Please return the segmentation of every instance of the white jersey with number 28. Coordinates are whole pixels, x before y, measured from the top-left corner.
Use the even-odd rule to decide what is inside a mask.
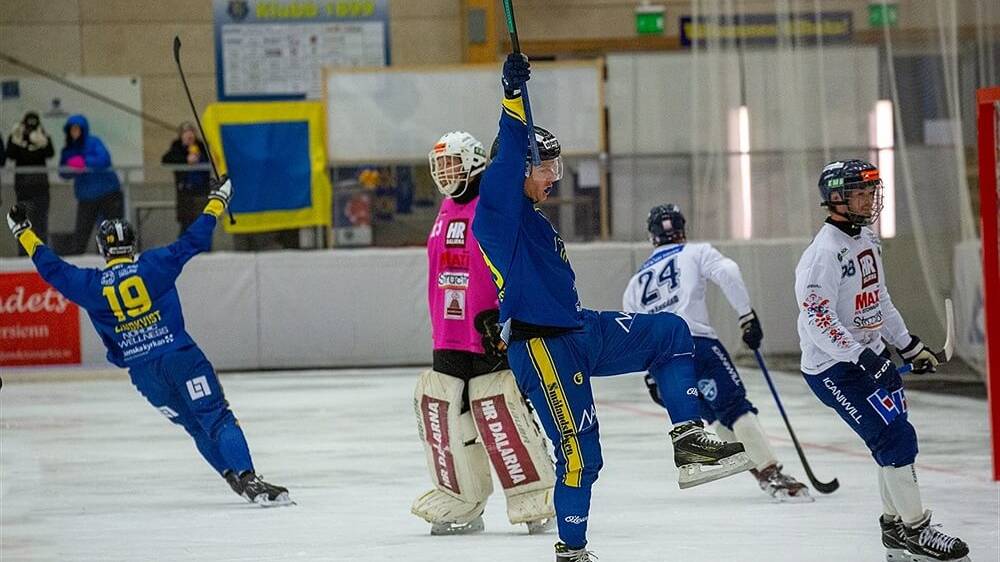
[[[679,315],[685,320],[693,336],[718,338],[710,323],[705,299],[706,289],[706,280],[710,280],[720,287],[729,302],[740,317],[751,311],[750,299],[738,266],[734,261],[724,256],[709,243],[683,243],[664,245],[656,248],[630,281],[623,296],[623,310],[628,312],[655,313],[666,311]]]

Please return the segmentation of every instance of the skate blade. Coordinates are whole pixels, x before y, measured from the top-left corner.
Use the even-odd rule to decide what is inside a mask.
[[[685,489],[697,486],[721,479],[753,468],[754,464],[747,454],[743,452],[721,459],[717,465],[706,465],[699,463],[694,463],[678,467],[679,475],[679,489]]]
[[[890,549],[886,549],[886,554],[885,558],[886,562],[912,562],[914,559],[912,555],[904,549],[897,549],[894,548]]]
[[[815,498],[806,492],[796,495],[779,494],[774,496],[771,496],[775,503],[811,503],[815,501]],[[899,559],[902,560],[908,560],[908,559]]]
[[[555,520],[552,516],[541,520],[526,522],[529,535],[534,535],[543,534],[555,527]]]
[[[263,508],[280,507],[285,506],[298,505],[293,501],[291,500],[287,492],[283,492],[274,499],[272,500],[267,497],[267,494],[260,494],[252,499],[252,503]]]
[[[432,525],[431,532],[431,536],[442,536],[465,535],[476,534],[484,531],[485,527],[484,523],[481,517],[473,521],[465,524],[443,523],[437,523]]]
[[[912,554],[907,551],[908,559],[904,559],[914,562],[941,562],[942,559],[935,558],[930,556]],[[949,560],[946,562],[971,562],[970,556],[963,556],[965,557]]]

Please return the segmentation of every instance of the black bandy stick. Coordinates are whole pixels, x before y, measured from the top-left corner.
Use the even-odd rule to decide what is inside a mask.
[[[220,176],[217,168],[200,120],[199,115],[195,107],[182,67],[180,59],[181,40],[176,35],[173,42],[173,52],[178,71],[192,112],[200,134],[206,148],[208,158],[215,178],[219,180]],[[237,224],[229,206],[227,204],[226,208],[229,218],[231,224]]]

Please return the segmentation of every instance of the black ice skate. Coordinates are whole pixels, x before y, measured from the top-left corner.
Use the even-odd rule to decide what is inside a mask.
[[[810,494],[807,486],[788,475],[783,473],[781,465],[771,465],[759,471],[751,469],[751,473],[757,480],[762,491],[778,502],[797,503],[805,503],[815,501]]]
[[[224,478],[234,492],[239,496],[243,497],[243,488],[240,482],[238,475],[232,470],[226,470],[223,474]]]
[[[886,550],[886,562],[911,562],[912,559],[906,549],[906,539],[902,523],[898,517],[887,518],[884,514],[878,519],[881,529],[882,543]]]
[[[903,525],[906,539],[906,547],[914,562],[954,561],[963,562],[968,562],[969,547],[961,539],[946,534],[939,529],[940,525],[930,525],[931,513],[929,510],[924,512],[924,517],[921,522],[913,526]]]
[[[467,523],[432,523],[431,536],[462,535],[474,534],[483,532],[485,527],[481,512],[475,519]]]
[[[683,423],[669,431],[673,442],[675,463],[679,472],[679,488],[685,489],[720,479],[749,469],[754,465],[740,442],[725,443],[705,432],[701,420]]]
[[[583,548],[579,549],[571,549],[562,542],[555,543],[556,562],[593,562],[598,558],[594,553]]]
[[[289,505],[294,505],[294,502],[290,500],[288,490],[284,487],[273,485],[264,481],[252,471],[247,471],[240,476],[238,485],[240,490],[237,492],[249,502],[265,507],[271,507]],[[230,480],[230,484],[236,492],[237,489]]]

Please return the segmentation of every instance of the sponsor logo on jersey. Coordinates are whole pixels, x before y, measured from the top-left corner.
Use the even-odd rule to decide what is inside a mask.
[[[101,273],[100,284],[103,286],[110,286],[114,284],[116,279],[115,271],[111,270],[106,270]]]
[[[560,436],[559,448],[565,462],[564,484],[570,487],[580,487],[584,464],[574,420],[558,373],[543,338],[534,338],[528,341],[529,356],[542,381],[547,403]]]
[[[857,256],[857,259],[861,273],[862,289],[866,288],[872,285],[878,284],[879,278],[874,252],[870,249],[866,249]]]
[[[461,493],[457,478],[453,456],[450,447],[449,427],[447,415],[449,402],[424,395],[421,402],[421,413],[423,418],[425,438],[432,452],[435,469],[439,484],[457,494]]]
[[[699,390],[695,387],[691,387],[686,390],[686,395],[698,397],[696,396],[699,396]]]
[[[714,401],[718,394],[717,386],[715,381],[711,379],[703,379],[698,381],[698,388],[702,396],[709,401]]]
[[[564,521],[571,524],[578,525],[588,521],[589,516],[572,515],[564,517]]]
[[[469,255],[464,252],[458,252],[446,250],[439,256],[438,265],[441,268],[452,268],[469,269]]]
[[[573,376],[573,382],[578,386],[583,384],[584,380],[584,376],[582,372],[576,372]]]
[[[446,271],[439,274],[437,283],[439,288],[467,288],[469,285],[469,273],[465,272],[450,272]]]
[[[730,377],[734,385],[738,387],[743,385],[739,376],[723,349],[716,345],[713,345],[711,349],[716,357],[726,370]]]
[[[500,394],[472,401],[472,409],[476,424],[483,439],[489,456],[504,489],[508,489],[521,485],[538,481],[539,477],[507,405],[504,395]]]
[[[906,412],[908,408],[905,396],[902,389],[895,390],[891,394],[884,389],[880,388],[867,397],[868,402],[887,426],[900,415]]]
[[[212,394],[209,384],[205,375],[188,380],[186,383],[186,387],[192,400],[197,400]]]
[[[580,423],[578,425],[578,432],[582,433],[597,423],[596,405],[591,405],[590,409],[584,409],[581,415]]]
[[[466,291],[461,289],[446,289],[444,293],[444,304],[445,302],[444,316],[446,319],[461,320],[465,320],[466,302]]]
[[[855,296],[855,310],[858,311],[863,310],[871,306],[879,304],[879,291],[863,291]]]
[[[861,424],[862,415],[859,411],[857,406],[853,404],[850,400],[836,385],[828,376],[823,379],[824,385],[831,394],[839,406],[849,418],[850,418],[857,424]]]
[[[468,219],[457,219],[449,222],[446,232],[445,239],[445,243],[447,247],[463,247],[465,246],[468,227]]]

